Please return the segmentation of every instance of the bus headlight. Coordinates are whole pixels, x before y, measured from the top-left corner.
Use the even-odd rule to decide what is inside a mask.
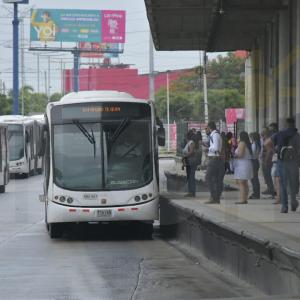
[[[148,198],[147,194],[143,194],[142,197],[143,200],[147,200]]]
[[[59,200],[61,201],[59,202],[65,202],[66,198],[64,196],[60,196]]]
[[[137,202],[140,202],[141,201],[141,197],[139,196],[135,196],[134,200]]]
[[[68,197],[67,199],[67,203],[71,204],[72,202],[73,204],[73,198],[72,197]]]

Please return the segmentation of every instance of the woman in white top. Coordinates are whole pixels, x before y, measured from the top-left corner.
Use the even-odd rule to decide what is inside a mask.
[[[239,185],[240,191],[240,201],[235,204],[247,204],[247,202],[249,191],[248,180],[252,179],[253,175],[252,158],[252,152],[251,145],[248,134],[244,131],[239,134],[239,142],[238,147],[235,152],[235,158],[234,177]]]

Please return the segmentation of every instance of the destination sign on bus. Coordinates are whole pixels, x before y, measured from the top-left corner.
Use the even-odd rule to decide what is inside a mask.
[[[106,106],[102,107],[86,107],[82,108],[82,112],[85,113],[94,113],[101,112],[99,113],[108,112],[121,112],[121,107],[115,106]]]
[[[109,104],[104,102],[98,103],[93,102],[93,103],[76,104],[71,104],[54,106],[51,111],[52,119],[52,124],[57,124],[73,122],[75,120],[83,120],[94,121],[117,119],[129,118],[134,119],[151,119],[151,108],[149,104],[137,103],[130,103],[114,102]]]

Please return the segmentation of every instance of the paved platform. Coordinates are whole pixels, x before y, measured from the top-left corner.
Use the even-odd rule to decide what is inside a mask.
[[[205,189],[196,194],[196,198],[184,198],[184,192],[162,192],[162,224],[175,228],[174,235],[177,239],[199,250],[206,256],[228,269],[243,279],[257,286],[268,294],[300,294],[300,210],[286,214],[280,213],[280,205],[273,205],[274,199],[248,200],[248,204],[242,205],[235,204],[239,197],[239,191],[224,191],[220,204],[204,204],[209,198],[209,193]],[[168,170],[169,173],[176,174],[182,179],[186,174],[178,166]],[[232,175],[226,175],[225,184],[236,185]],[[204,172],[199,170],[196,175],[197,180],[203,180]],[[225,252],[220,253],[210,248],[216,246]],[[244,252],[236,249],[244,247]],[[173,219],[170,214],[175,215]],[[221,243],[220,239],[226,242]],[[235,253],[235,258],[231,253]],[[264,189],[264,183],[261,188]]]

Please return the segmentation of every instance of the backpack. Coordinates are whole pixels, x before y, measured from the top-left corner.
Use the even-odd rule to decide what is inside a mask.
[[[297,133],[292,136],[288,137],[284,140],[284,146],[281,148],[279,156],[280,159],[285,162],[297,162],[298,165],[300,161],[300,155],[299,157],[300,152],[299,145],[300,147],[299,140],[300,136]]]

